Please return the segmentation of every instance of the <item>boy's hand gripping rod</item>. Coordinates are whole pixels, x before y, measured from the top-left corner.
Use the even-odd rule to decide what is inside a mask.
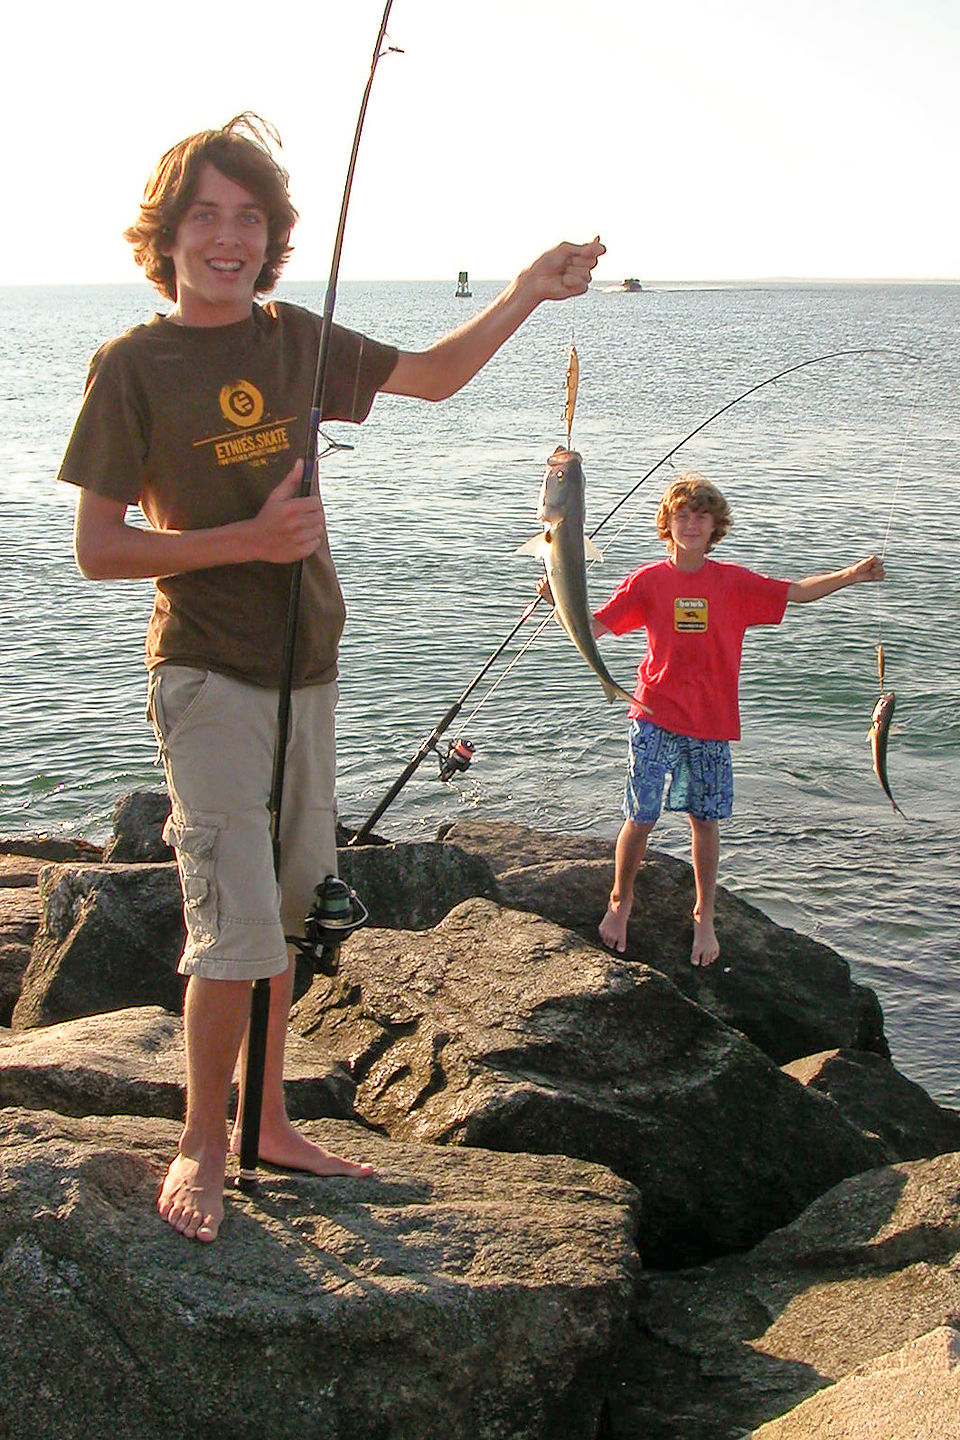
[[[347,213],[361,134],[376,68],[381,57],[392,0],[386,1],[357,123],[347,173],[322,317],[320,340],[300,491],[301,498],[310,494],[317,473],[325,384],[337,283]],[[256,1183],[270,997],[270,981],[263,978],[254,982],[244,1076],[240,1163],[237,1185],[241,1190],[252,1189]],[[291,577],[279,692],[277,735],[269,809],[275,871],[279,879],[280,863],[280,819],[291,703],[292,683],[303,561],[295,563]],[[324,435],[328,447],[323,453],[350,447],[337,444]]]

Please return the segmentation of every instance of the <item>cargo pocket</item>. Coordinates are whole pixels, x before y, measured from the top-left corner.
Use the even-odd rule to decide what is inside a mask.
[[[187,951],[210,948],[219,938],[219,901],[216,874],[216,859],[219,836],[227,817],[221,814],[194,813],[176,818],[172,815],[167,819],[162,832],[163,839],[175,849],[183,897],[184,916],[187,932]]]

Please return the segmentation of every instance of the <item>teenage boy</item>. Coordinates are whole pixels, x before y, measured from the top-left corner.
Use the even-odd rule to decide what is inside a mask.
[[[294,305],[255,303],[276,284],[296,220],[287,181],[255,116],[242,115],[221,128],[191,135],[162,156],[127,236],[146,275],[172,304],[171,311],[102,346],[91,365],[84,402],[61,469],[61,478],[80,487],[75,528],[76,563],[88,579],[158,577],[146,645],[150,708],[172,804],[166,833],[177,853],[188,936],[179,969],[188,977],[185,1004],[187,1110],[180,1146],[159,1192],[159,1214],[185,1237],[212,1242],[222,1222],[228,1092],[249,1015],[252,981],[269,976],[271,995],[259,1154],[265,1163],[320,1174],[369,1175],[370,1167],[332,1155],[300,1134],[285,1115],[282,1057],[294,974],[284,935],[300,932],[317,882],[336,872],[334,715],[338,641],[346,612],[328,546],[321,496],[298,494],[320,333],[320,318]],[[439,401],[461,388],[542,301],[582,295],[603,248],[598,239],[586,245],[562,244],[537,259],[480,314],[424,352],[404,352],[334,326],[324,403],[324,417],[364,421],[378,391]],[[278,896],[269,833],[268,810],[290,566],[305,562],[283,813]],[[126,522],[131,505],[140,505],[149,529]],[[239,1151],[243,1095],[228,1147]]]
[[[599,931],[606,946],[623,953],[636,878],[661,809],[687,812],[691,823],[695,895],[691,963],[707,967],[720,955],[713,917],[719,858],[719,821],[733,813],[733,780],[729,742],[740,738],[738,683],[744,633],[749,626],[781,623],[788,602],[809,603],[855,583],[883,580],[882,562],[873,555],[842,570],[793,582],[772,579],[741,567],[707,559],[707,553],[727,534],[733,519],[721,491],[693,472],[680,475],[665,491],[655,520],[669,553],[669,559],[639,568],[594,615],[594,635],[621,634],[642,627],[647,630],[647,651],[640,665],[630,719],[628,774],[623,809],[625,819],[616,843],[614,883]]]

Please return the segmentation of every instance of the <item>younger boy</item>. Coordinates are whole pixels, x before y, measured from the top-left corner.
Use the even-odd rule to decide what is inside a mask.
[[[806,603],[858,582],[883,580],[883,565],[874,555],[841,570],[792,582],[772,579],[741,567],[707,560],[707,553],[725,536],[733,522],[726,500],[715,486],[694,472],[679,475],[666,489],[656,516],[657,529],[669,552],[669,559],[642,567],[627,578],[594,616],[595,635],[620,634],[642,627],[647,630],[647,651],[638,669],[638,682],[630,711],[629,762],[623,810],[625,818],[616,843],[614,883],[599,931],[606,946],[623,953],[636,877],[661,808],[688,813],[692,831],[692,856],[696,889],[691,963],[707,966],[720,954],[713,919],[719,855],[719,821],[732,813],[733,783],[729,741],[739,739],[738,683],[744,632],[749,626],[781,623],[787,602]]]
[[[181,1141],[159,1193],[160,1216],[185,1237],[212,1242],[221,1224],[227,1142],[225,1116],[232,1075],[249,1016],[252,981],[269,977],[271,994],[259,1153],[267,1164],[319,1174],[370,1175],[370,1167],[330,1154],[297,1131],[286,1116],[282,1062],[294,972],[284,936],[301,933],[315,885],[336,871],[334,716],[338,642],[345,614],[318,492],[298,494],[322,323],[297,305],[255,303],[277,283],[296,218],[285,175],[252,116],[239,116],[221,129],[193,134],[162,156],[127,236],[145,273],[174,308],[103,346],[92,362],[83,407],[61,468],[61,478],[80,487],[74,534],[77,563],[88,579],[159,577],[147,638],[150,710],[172,803],[166,834],[177,852],[188,937],[179,970],[189,977],[184,1008],[188,1108]],[[479,314],[424,352],[405,352],[334,325],[324,395],[323,416],[360,423],[379,391],[437,401],[462,388],[541,302],[583,294],[603,247],[598,239],[586,245],[562,244],[539,258]],[[268,811],[291,565],[304,562],[280,842],[279,894],[274,870]],[[127,510],[139,503],[150,528],[128,524]],[[243,1093],[229,1146],[239,1150]]]

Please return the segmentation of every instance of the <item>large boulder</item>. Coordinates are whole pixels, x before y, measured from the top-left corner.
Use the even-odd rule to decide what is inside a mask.
[[[641,1242],[645,1264],[676,1265],[752,1244],[842,1177],[883,1162],[884,1150],[845,1121],[834,1105],[787,1077],[749,1041],[685,998],[663,975],[643,965],[625,965],[573,933],[530,914],[507,911],[489,901],[469,900],[428,933],[362,930],[344,947],[337,980],[318,979],[292,1012],[291,1025],[349,1068],[357,1086],[356,1108],[363,1120],[398,1138],[577,1156],[606,1165],[638,1186],[643,1196]]]
[[[54,1023],[110,1009],[156,1004],[177,1012],[182,1002],[183,982],[176,972],[185,937],[180,886],[176,865],[158,858],[122,864],[115,849],[108,864],[43,866],[39,876],[40,925],[27,963],[22,942],[9,962],[10,1007],[0,1020],[18,1029]],[[340,873],[359,893],[375,925],[406,929],[428,928],[467,896],[496,896],[496,884],[487,862],[450,845],[423,842],[339,850]],[[126,811],[121,801],[116,808],[134,822],[142,799],[150,815],[163,797],[131,795]],[[310,982],[306,967],[298,965],[298,992]],[[125,850],[142,849],[128,835]],[[3,951],[0,947],[0,983],[3,975]]]
[[[170,802],[166,793],[137,791],[121,797],[113,809],[113,835],[104,848],[103,861],[116,863],[167,862],[174,860],[174,851],[163,838],[163,828],[170,814]]]
[[[379,928],[418,930],[432,927],[457,905],[470,897],[498,898],[497,885],[489,865],[483,857],[463,851],[459,847],[432,842],[417,842],[338,848],[338,869],[341,877],[355,889],[369,912],[370,924]]]
[[[866,1134],[880,1139],[890,1161],[925,1158],[936,1154],[960,1150],[960,1113],[937,1104],[920,1086],[904,1077],[883,1057],[863,1051],[831,1050],[800,1059],[783,1067],[785,1073],[832,1099],[845,1116]]]
[[[890,1440],[890,1436],[913,1440],[950,1440],[960,1434],[960,1331],[952,1326],[942,1326],[895,1352],[856,1368],[849,1376],[820,1392],[783,1417],[764,1424],[753,1433],[753,1440],[822,1440],[825,1436],[854,1437],[858,1440]]]
[[[11,1023],[17,1030],[132,1006],[157,1004],[177,1013],[182,1008],[183,980],[175,973],[184,942],[181,890],[175,863],[123,865],[44,865],[39,874],[41,921]]]
[[[841,1182],[797,1219],[746,1254],[726,1257],[711,1265],[671,1275],[643,1274],[639,1279],[636,1327],[611,1392],[614,1436],[643,1435],[646,1440],[727,1440],[783,1414],[814,1394],[945,1325],[956,1325],[960,1310],[960,1153],[883,1168]],[[868,1436],[875,1432],[824,1424],[820,1431],[784,1430],[773,1435]],[[876,1435],[914,1440],[912,1427],[892,1424]]]
[[[183,1118],[186,1083],[182,1020],[158,1007],[139,1007],[82,1018],[33,1030],[0,1032],[0,1106],[52,1110],[64,1115],[122,1114],[172,1118]],[[295,1119],[330,1117],[354,1118],[354,1084],[346,1071],[297,1035],[289,1034],[286,1047],[285,1086],[288,1113]]]
[[[205,1440],[335,1440],[339,1437],[409,1437],[418,1440],[595,1440],[607,1377],[629,1308],[637,1255],[632,1243],[636,1196],[611,1173],[575,1161],[395,1144],[340,1121],[314,1122],[306,1128],[315,1139],[374,1161],[376,1178],[263,1177],[253,1195],[229,1194],[221,1235],[214,1246],[187,1242],[160,1221],[154,1206],[159,1181],[179,1134],[174,1122],[99,1117],[83,1120],[6,1109],[0,1113],[0,1367],[0,1433],[20,1439]]]
[[[777,924],[722,886],[718,888],[716,928],[721,947],[720,961],[706,968],[690,965],[694,887],[692,866],[676,858],[651,851],[637,879],[624,960],[651,966],[669,977],[685,995],[749,1038],[779,1064],[829,1048],[848,1047],[889,1055],[879,1003],[872,989],[852,982],[848,964],[830,948]],[[445,841],[487,859],[496,877],[503,904],[544,916],[599,945],[597,926],[606,908],[613,872],[613,842],[588,835],[556,835],[513,824],[467,821],[445,828]]]

